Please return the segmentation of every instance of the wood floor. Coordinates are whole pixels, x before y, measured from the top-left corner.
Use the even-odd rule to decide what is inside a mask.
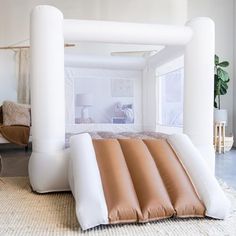
[[[15,146],[7,144],[0,144],[0,154],[2,157],[2,168],[0,176],[28,176],[28,163],[31,152],[31,147],[27,152],[22,148]],[[229,152],[220,155],[216,155],[216,176],[222,179],[230,186],[236,189],[236,149],[234,149]]]
[[[2,169],[0,175],[0,176],[4,177],[19,176],[27,176],[28,174],[28,164],[29,158],[31,154],[31,146],[27,152],[25,151],[24,147],[19,147],[14,145],[6,144],[0,144],[0,152]]]

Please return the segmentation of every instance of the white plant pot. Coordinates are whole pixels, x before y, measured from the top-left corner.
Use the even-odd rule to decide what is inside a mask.
[[[228,118],[227,114],[227,110],[226,109],[222,109],[218,110],[220,109],[215,109],[214,112],[214,122],[218,123],[221,122],[226,122],[226,126],[227,124],[227,116]]]

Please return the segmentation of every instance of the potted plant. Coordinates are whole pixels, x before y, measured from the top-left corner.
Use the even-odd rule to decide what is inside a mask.
[[[223,109],[221,109],[221,96],[226,94],[228,89],[228,84],[230,80],[228,73],[223,69],[229,66],[229,62],[228,61],[224,61],[220,62],[219,58],[216,54],[215,57],[215,63],[214,82],[214,107],[216,108],[214,114],[214,118],[215,122],[219,122],[223,121],[227,122],[227,110]]]

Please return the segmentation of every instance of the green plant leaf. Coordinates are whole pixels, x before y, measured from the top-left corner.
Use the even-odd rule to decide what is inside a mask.
[[[225,82],[229,80],[229,76],[227,72],[220,68],[217,68],[217,72],[218,78],[222,80],[222,81],[226,81]]]
[[[228,73],[222,68],[230,66],[228,61],[219,62],[219,58],[216,54],[215,56],[215,61],[214,80],[214,107],[220,109],[220,96],[226,94],[228,89],[228,83],[230,80]]]
[[[218,66],[223,67],[228,67],[229,66],[229,62],[228,61],[225,61],[218,63]]]
[[[221,85],[223,88],[227,90],[228,88],[227,82],[222,82]]]
[[[225,95],[227,93],[227,89],[226,89],[222,86],[221,85],[220,91],[220,95]]]
[[[219,61],[219,58],[216,54],[215,56],[215,65],[218,65]]]

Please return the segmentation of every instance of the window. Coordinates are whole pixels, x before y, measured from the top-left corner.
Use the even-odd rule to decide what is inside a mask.
[[[159,99],[158,106],[159,104],[158,110],[159,114],[158,117],[158,121],[159,125],[173,127],[183,127],[183,92],[184,68],[178,64],[178,68],[174,68],[167,67],[162,74],[158,73],[157,80],[158,78],[159,92]]]

